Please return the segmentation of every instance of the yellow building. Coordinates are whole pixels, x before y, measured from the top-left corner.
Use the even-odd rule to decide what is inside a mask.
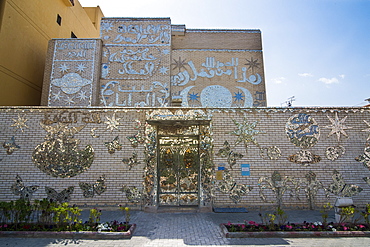
[[[100,7],[93,7],[83,8],[77,0],[57,0],[53,1],[31,0],[2,0],[0,3],[0,83],[1,87],[0,94],[0,105],[12,105],[17,106],[24,105],[40,105],[40,101],[42,88],[44,69],[48,44],[49,40],[56,38],[95,38],[99,37],[100,27],[100,20],[103,15]]]

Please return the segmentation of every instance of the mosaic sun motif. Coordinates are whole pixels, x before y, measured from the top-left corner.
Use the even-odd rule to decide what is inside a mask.
[[[285,128],[287,136],[292,143],[298,147],[304,148],[308,148],[314,146],[318,141],[320,134],[320,130],[318,125],[314,118],[307,114],[303,113],[298,113],[300,114],[296,114],[289,118]]]

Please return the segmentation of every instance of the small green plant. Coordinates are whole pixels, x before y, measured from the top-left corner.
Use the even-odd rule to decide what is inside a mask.
[[[89,221],[88,221],[91,226],[95,226],[96,224],[100,223],[100,216],[102,215],[101,210],[96,209],[98,208],[92,208],[94,209],[90,209]]]
[[[125,224],[129,224],[130,220],[130,209],[129,207],[125,207],[121,205],[118,205],[120,209],[124,214],[125,218]]]
[[[58,204],[56,202],[52,202],[45,198],[41,200],[35,200],[33,205],[37,215],[37,222],[40,223],[50,224],[53,222],[53,218],[54,212],[52,209],[56,207],[57,207]]]
[[[323,223],[323,225],[326,225],[327,224],[327,220],[329,212],[333,207],[330,203],[329,201],[328,203],[324,204],[322,209],[320,211]]]
[[[12,219],[12,215],[13,201],[8,202],[2,201],[0,203],[0,223],[3,224],[11,221]]]
[[[355,208],[351,206],[346,206],[348,207],[343,207],[341,208],[339,213],[340,215],[340,219],[339,223],[341,223],[351,221],[355,213]]]
[[[366,204],[365,209],[365,211],[362,211],[361,214],[364,219],[367,225],[368,224],[369,226],[370,222],[369,218],[370,214],[370,204]]]
[[[12,210],[13,212],[13,220],[16,225],[17,225],[22,222],[27,222],[30,220],[30,216],[32,212],[32,207],[29,201],[24,199],[19,199],[14,202]]]
[[[278,224],[281,225],[285,224],[287,221],[288,216],[287,215],[284,210],[279,207],[278,207],[276,211],[275,215],[278,221]]]
[[[53,219],[55,223],[56,223],[58,227],[62,227],[64,225],[69,225],[70,229],[71,229],[72,224],[81,224],[81,220],[77,217],[81,215],[82,210],[75,206],[70,207],[67,203],[63,203],[54,208],[53,206],[52,210],[54,211],[54,215]]]

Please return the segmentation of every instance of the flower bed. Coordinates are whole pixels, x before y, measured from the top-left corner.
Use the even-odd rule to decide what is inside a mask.
[[[40,238],[64,238],[71,239],[75,238],[96,239],[124,239],[131,238],[133,233],[136,228],[136,224],[125,225],[123,224],[118,224],[113,228],[109,227],[103,228],[108,224],[104,223],[101,229],[98,224],[97,228],[92,229],[88,226],[79,227],[82,230],[73,230],[73,228],[69,230],[65,230],[55,225],[49,225],[45,226],[34,224],[26,224],[19,226],[16,229],[14,226],[5,224],[1,226],[0,231],[0,237],[7,237]]]
[[[304,222],[303,224],[296,224],[292,223],[279,225],[275,224],[267,225],[258,224],[252,221],[244,224],[226,223],[220,224],[221,229],[225,237],[230,238],[247,238],[251,237],[262,238],[302,237],[370,237],[370,229],[369,225],[363,224],[347,224],[343,223],[339,224],[326,224],[324,225],[319,222],[311,223]]]

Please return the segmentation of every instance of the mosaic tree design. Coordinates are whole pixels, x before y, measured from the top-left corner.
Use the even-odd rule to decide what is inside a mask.
[[[307,201],[308,201],[309,209],[312,210],[314,209],[315,205],[315,199],[317,194],[320,189],[324,190],[324,191],[326,194],[328,196],[326,188],[324,188],[323,184],[319,181],[317,180],[316,175],[314,172],[310,171],[305,175],[305,178],[302,184],[302,185],[304,188],[305,193]]]
[[[295,196],[299,201],[299,198],[298,194],[300,190],[300,181],[297,179],[286,176],[283,177],[278,171],[274,171],[271,177],[260,177],[258,181],[258,185],[260,189],[259,192],[261,198],[264,202],[268,202],[264,192],[265,189],[269,189],[274,193],[275,197],[275,201],[269,201],[272,203],[276,203],[278,208],[281,208],[283,203],[283,197],[286,192],[289,192],[291,197]]]
[[[70,127],[66,124],[59,123],[54,126],[48,126],[40,122],[41,127],[48,133],[45,137],[45,141],[41,144],[37,145],[32,155],[32,159],[35,165],[42,171],[51,176],[64,178],[75,176],[89,169],[94,159],[94,151],[91,145],[87,145],[84,149],[79,149],[78,146],[81,140],[73,138],[75,134],[82,130],[86,126],[74,127]]]

